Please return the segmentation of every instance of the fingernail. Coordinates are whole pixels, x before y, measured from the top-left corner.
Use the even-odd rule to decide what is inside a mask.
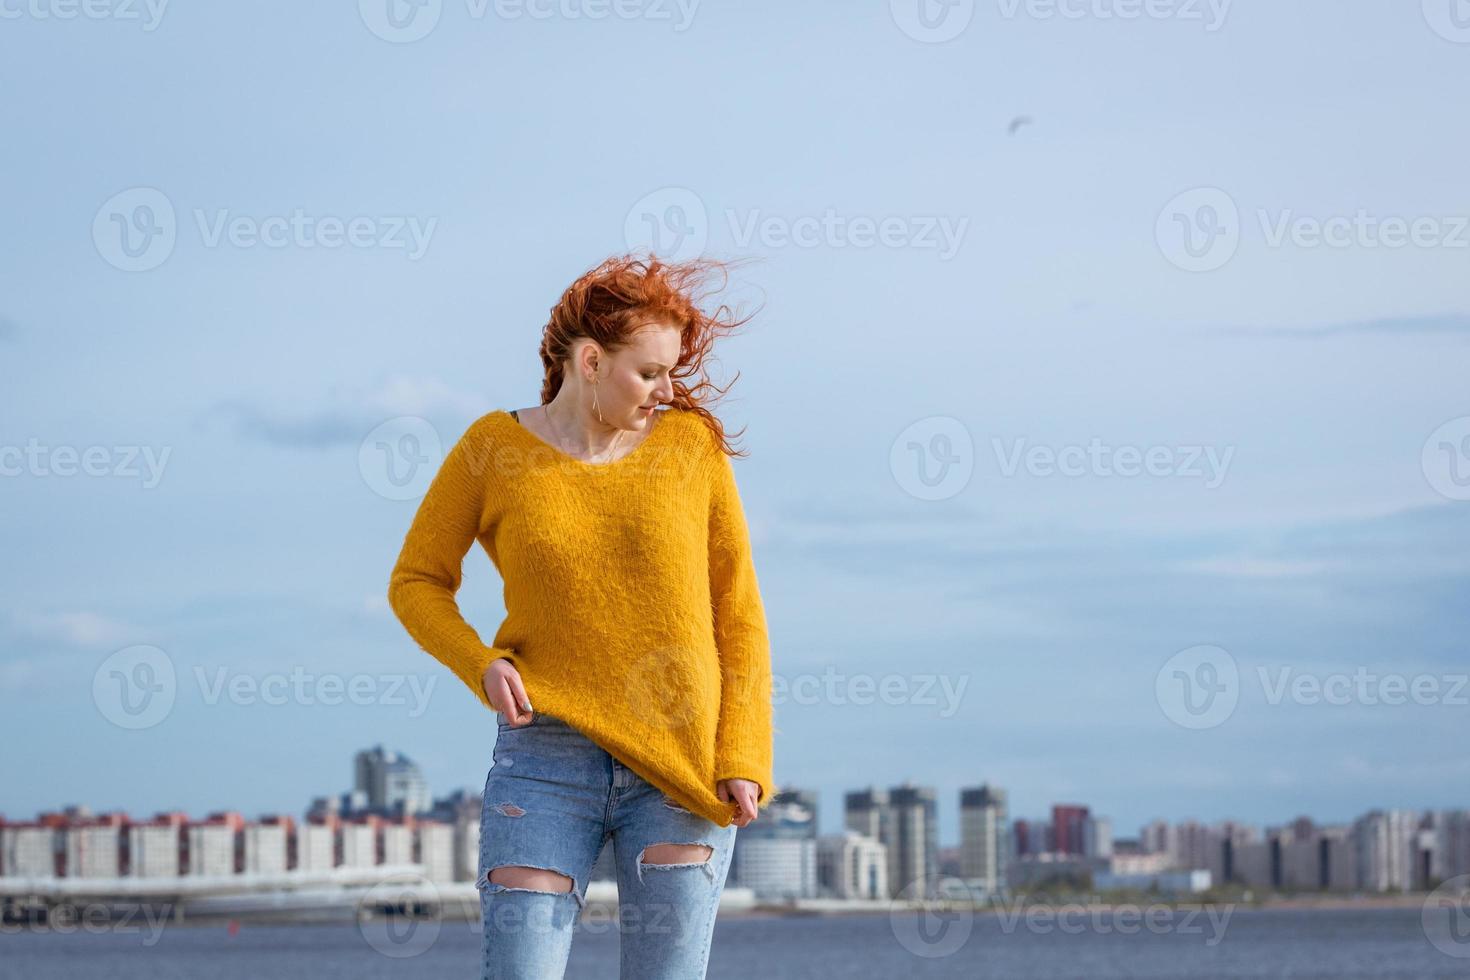
[[[528,699],[522,702],[522,707],[527,711],[533,710],[531,704]]]

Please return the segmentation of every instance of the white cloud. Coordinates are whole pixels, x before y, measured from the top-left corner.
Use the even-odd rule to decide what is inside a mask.
[[[23,614],[15,618],[18,628],[36,637],[59,641],[70,646],[82,648],[103,648],[137,641],[138,631],[134,626],[94,612],[82,610],[45,614]]]

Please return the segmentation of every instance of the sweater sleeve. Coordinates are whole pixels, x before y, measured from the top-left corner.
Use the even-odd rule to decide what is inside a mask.
[[[463,617],[455,598],[462,581],[462,560],[479,534],[491,447],[482,430],[472,425],[446,456],[422,500],[404,540],[402,549],[390,576],[388,599],[395,614],[415,641],[459,677],[487,708],[492,708],[482,685],[483,672],[493,660],[511,658],[514,651],[486,646],[474,628]]]
[[[720,712],[716,733],[715,782],[736,777],[760,783],[760,800],[768,803],[773,791],[773,720],[771,662],[768,630],[754,566],[744,513],[729,457],[722,451],[716,452],[709,518],[710,587],[722,682]]]

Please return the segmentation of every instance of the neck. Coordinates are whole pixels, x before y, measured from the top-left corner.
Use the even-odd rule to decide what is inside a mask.
[[[623,438],[625,430],[598,420],[589,397],[585,406],[579,403],[576,395],[563,389],[543,408],[552,430],[568,451],[593,456],[603,455],[616,447]]]

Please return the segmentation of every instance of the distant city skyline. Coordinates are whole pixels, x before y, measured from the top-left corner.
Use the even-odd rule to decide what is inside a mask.
[[[1011,818],[1005,788],[986,784],[965,789],[959,800],[963,836],[954,846],[937,841],[938,798],[931,788],[907,784],[845,793],[840,831],[822,834],[817,823],[822,804],[818,795],[795,787],[777,794],[762,820],[743,829],[733,853],[731,881],[763,902],[830,899],[877,900],[967,895],[979,901],[1009,901],[1017,891],[1084,888],[1201,895],[1235,887],[1285,893],[1461,892],[1470,880],[1470,808],[1422,812],[1403,808],[1373,809],[1345,824],[1321,823],[1306,815],[1265,827],[1237,822],[1152,821],[1134,838],[1114,837],[1112,820],[1079,803],[1054,803],[1049,819]],[[432,801],[410,762],[380,746],[357,753],[358,787],[335,797],[317,797],[303,819],[277,813],[250,818],[232,808],[197,817],[171,810],[140,817],[76,804],[21,821],[0,819],[0,879],[17,886],[10,896],[42,896],[45,905],[74,890],[81,879],[93,888],[195,894],[211,880],[241,876],[239,888],[294,889],[337,870],[359,879],[374,868],[403,872],[415,864],[430,883],[483,883],[478,844],[483,799],[460,790]],[[616,879],[613,849],[604,846],[591,872],[592,881]],[[385,798],[385,779],[406,792],[398,801]]]

